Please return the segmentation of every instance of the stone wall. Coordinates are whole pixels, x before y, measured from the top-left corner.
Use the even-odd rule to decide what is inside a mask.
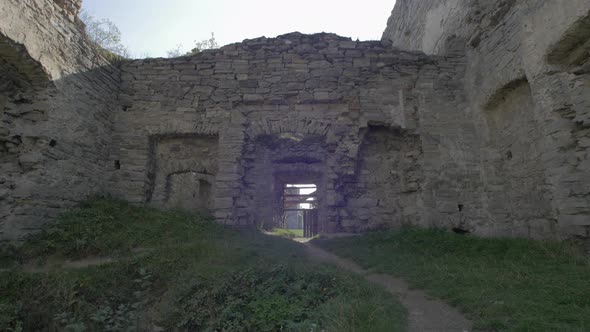
[[[74,18],[77,17],[81,9],[82,4],[82,0],[55,0],[53,1],[69,15],[69,16]]]
[[[455,145],[474,144],[480,152],[480,160],[471,160],[471,154],[460,157],[478,163],[483,184],[481,195],[482,217],[479,221],[469,220],[470,228],[482,234],[551,237],[590,236],[590,194],[586,188],[590,188],[590,175],[588,165],[587,130],[590,95],[589,78],[590,2],[583,0],[562,1],[536,0],[528,1],[398,0],[382,39],[398,48],[417,50],[442,56],[464,51],[466,64],[464,78],[467,106],[463,111],[478,131],[474,137],[454,137]],[[465,123],[453,123],[446,133],[462,129]],[[455,147],[450,145],[445,154],[456,154]]]
[[[421,191],[424,182],[422,176],[422,151],[420,137],[415,134],[410,134],[401,129],[379,126],[369,126],[365,131],[359,151],[358,164],[353,182],[343,187],[345,201],[340,212],[342,219],[343,228],[348,231],[362,231],[380,229],[396,228],[404,224],[419,224],[421,220],[421,214],[418,208],[421,200]]]
[[[114,110],[118,109],[117,101],[118,85],[118,69],[112,66],[95,50],[71,15],[51,1],[27,1],[7,0],[0,3],[0,71],[2,78],[0,85],[0,240],[14,239],[39,229],[64,207],[70,206],[92,195],[105,192],[106,164],[109,158]]]
[[[460,61],[427,57],[422,54],[388,49],[380,42],[359,42],[329,34],[305,35],[294,33],[272,39],[260,38],[202,53],[192,57],[138,60],[122,64],[122,100],[125,111],[117,114],[112,157],[121,168],[113,169],[111,184],[116,196],[138,203],[147,202],[149,189],[150,139],[157,136],[214,135],[218,137],[217,172],[215,176],[214,204],[215,216],[219,221],[234,224],[272,223],[277,212],[276,190],[282,190],[283,183],[316,183],[320,194],[322,231],[355,231],[402,223],[406,217],[410,222],[422,221],[414,200],[403,200],[395,203],[406,211],[386,223],[387,203],[378,208],[373,204],[383,192],[372,192],[358,171],[360,147],[369,124],[401,129],[413,138],[411,147],[398,147],[409,154],[419,154],[420,113],[429,110],[434,113],[445,113],[457,107],[455,91],[439,95],[436,90],[455,85],[457,67],[464,65]],[[342,221],[354,219],[362,214],[364,222],[370,217],[381,220],[361,227]],[[378,170],[386,179],[390,171],[383,168]],[[419,156],[409,157],[416,169]],[[346,209],[349,200],[355,204],[354,209]],[[402,156],[391,150],[392,158]],[[356,198],[348,197],[348,192],[355,192]],[[364,190],[353,190],[353,186],[361,186]]]
[[[556,229],[542,229],[552,225],[551,194],[547,189],[541,151],[542,134],[539,127],[534,118],[534,107],[530,87],[526,81],[521,81],[498,102],[484,110],[484,115],[489,134],[483,138],[482,145],[487,152],[482,163],[486,188],[487,210],[489,216],[497,229],[505,228],[505,232],[512,232],[516,235],[527,236],[530,232],[534,234],[549,234]]]

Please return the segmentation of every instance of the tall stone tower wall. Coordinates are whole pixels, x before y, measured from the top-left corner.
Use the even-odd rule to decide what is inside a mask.
[[[92,195],[105,193],[106,164],[109,156],[114,112],[120,108],[117,103],[119,88],[119,69],[108,62],[87,38],[76,17],[81,1],[35,1],[5,0],[0,3],[0,131],[0,239],[14,239],[38,230],[66,207],[71,206]]]
[[[590,2],[583,0],[562,1],[540,0],[523,1],[507,0],[500,1],[434,0],[398,0],[382,39],[397,48],[417,50],[441,56],[461,52],[465,54],[466,67],[463,82],[467,99],[466,108],[456,111],[469,118],[477,133],[475,138],[458,135],[443,153],[449,155],[455,154],[454,146],[473,144],[475,150],[480,151],[479,169],[483,185],[481,189],[482,223],[474,226],[483,233],[509,235],[553,233],[563,236],[590,236],[590,152],[588,148],[590,121]],[[456,123],[445,136],[464,127],[462,123]]]

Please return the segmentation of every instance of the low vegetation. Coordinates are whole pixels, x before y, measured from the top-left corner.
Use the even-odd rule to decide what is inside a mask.
[[[404,229],[400,231],[381,232],[358,237],[327,240],[314,240],[316,244],[341,256],[352,259],[361,265],[372,270],[405,278],[413,287],[423,289],[434,296],[439,297],[460,308],[475,322],[477,329],[488,331],[590,331],[590,265],[586,256],[574,247],[564,243],[551,243],[519,239],[485,239],[435,230]]]
[[[110,200],[95,200],[64,214],[45,231],[31,238],[21,247],[3,247],[0,277],[0,331],[138,331],[153,330],[208,331],[399,331],[405,330],[405,309],[391,296],[379,288],[368,285],[363,279],[332,268],[311,263],[299,244],[279,237],[266,236],[254,230],[240,231],[225,228],[203,217],[180,211],[166,211],[134,207],[122,202]],[[111,257],[111,263],[95,265],[97,257]],[[77,262],[76,267],[67,264],[71,259]]]
[[[292,239],[295,238],[303,238],[304,234],[304,233],[303,229],[290,229],[278,228],[274,228],[271,233],[275,235],[283,237]]]

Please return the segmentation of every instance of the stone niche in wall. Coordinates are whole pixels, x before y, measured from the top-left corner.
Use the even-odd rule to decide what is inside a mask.
[[[149,175],[150,183],[147,201],[156,206],[170,208],[178,208],[198,211],[211,212],[214,207],[213,197],[215,188],[215,178],[218,168],[217,158],[218,150],[218,136],[191,135],[171,136],[152,137],[151,142],[151,165]]]
[[[420,164],[422,152],[419,136],[402,129],[379,126],[370,126],[365,131],[359,151],[355,182],[345,187],[346,205],[340,213],[342,217],[342,225],[345,230],[357,232],[385,228],[398,227],[403,224],[409,224],[416,223],[419,219],[418,202],[422,184],[422,170]]]
[[[485,144],[486,158],[484,165],[485,192],[487,197],[487,212],[492,223],[491,235],[500,234],[518,236],[533,236],[550,232],[552,215],[550,197],[547,188],[541,150],[542,134],[534,117],[534,105],[529,83],[525,78],[511,83],[504,88],[493,98],[484,111],[488,132]]]
[[[587,68],[590,64],[590,15],[584,17],[572,25],[564,35],[561,40],[552,47],[547,55],[547,59],[549,63],[554,64],[563,65],[570,68],[580,66],[584,66]]]
[[[212,202],[212,188],[214,180],[214,176],[209,174],[192,171],[182,171],[178,173],[168,174],[166,181],[166,187],[164,191],[165,199],[165,206],[169,207],[209,212],[213,209]]]

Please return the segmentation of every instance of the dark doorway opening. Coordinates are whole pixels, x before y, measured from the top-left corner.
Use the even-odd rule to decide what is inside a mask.
[[[200,206],[201,210],[206,211],[204,212],[209,213],[212,205],[212,186],[210,182],[206,180],[200,178],[199,183],[199,190],[198,194],[199,198],[198,202]]]

